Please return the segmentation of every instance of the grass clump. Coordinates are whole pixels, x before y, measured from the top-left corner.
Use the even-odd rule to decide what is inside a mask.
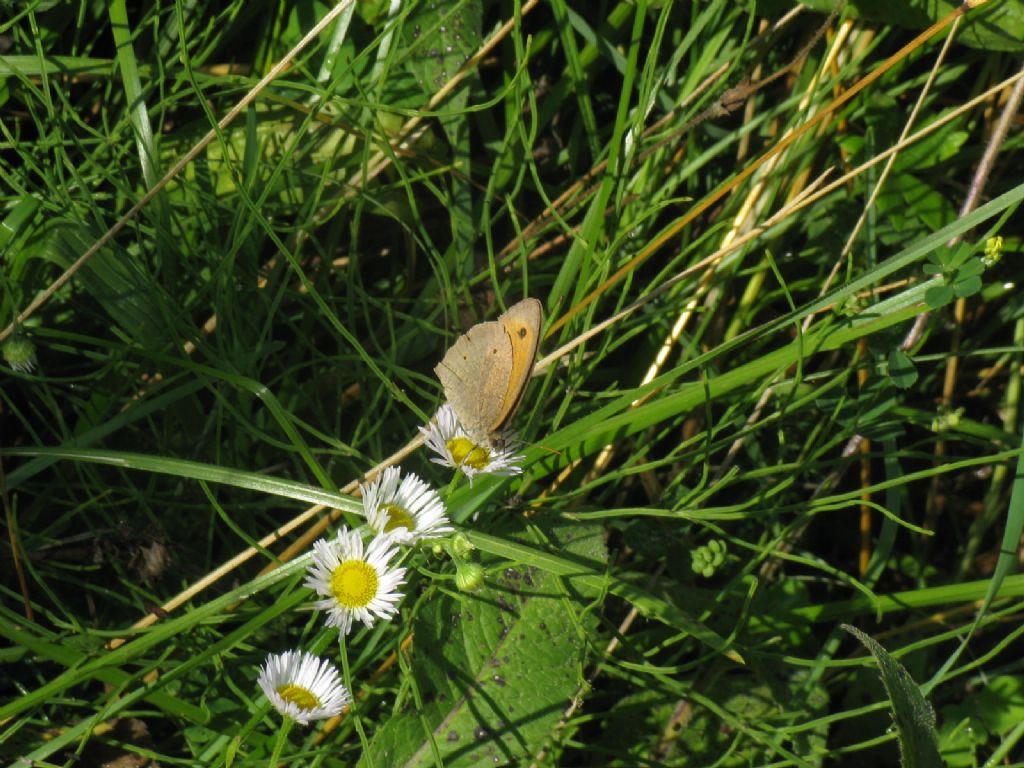
[[[897,7],[881,22],[852,4],[828,15],[782,3],[355,2],[264,5],[244,2],[134,5],[26,3],[0,23],[0,324],[0,478],[8,545],[2,562],[0,756],[12,764],[369,765],[661,765],[1000,764],[1019,759],[1024,703],[1019,641],[1024,580],[1014,573],[1024,519],[1018,406],[1024,333],[1015,264],[1021,249],[1020,39],[1014,3],[976,3],[930,18]],[[531,296],[544,305],[540,355],[509,436],[472,435],[436,415],[445,395],[432,371],[459,334]],[[431,460],[419,428],[451,428],[429,443],[494,464],[471,478]],[[465,386],[504,395],[503,369],[482,363]],[[398,541],[385,519],[423,522],[432,537]]]

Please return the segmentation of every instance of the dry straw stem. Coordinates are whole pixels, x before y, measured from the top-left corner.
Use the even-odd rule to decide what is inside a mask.
[[[744,234],[756,229],[752,221],[764,210],[758,204],[762,197],[767,179],[784,157],[784,153],[779,153],[763,166],[762,172],[741,204],[732,226],[723,238],[714,260],[702,262],[702,274],[699,284],[659,348],[654,359],[641,381],[640,387],[647,385],[658,376],[680,337],[694,315],[700,303],[709,293],[713,278],[724,255],[736,249],[729,247]],[[591,482],[606,470],[614,455],[615,443],[609,443],[602,448],[584,479],[584,484]],[[581,457],[564,468],[541,496],[553,494],[565,482],[582,462]],[[807,108],[810,96],[817,88],[818,80],[817,75],[810,83],[798,109],[803,110]],[[630,408],[636,408],[657,395],[658,390],[652,390],[642,397],[632,402]],[[793,188],[790,195],[790,202],[800,196],[800,189]],[[791,65],[774,74],[764,82],[772,81],[781,73],[790,70]],[[661,286],[663,291],[674,278]],[[827,68],[829,59],[821,67]],[[795,61],[800,61],[803,57],[799,55]],[[641,305],[638,301],[633,308]]]
[[[1024,82],[1024,68],[1016,74],[995,85],[959,107],[948,115],[938,120],[877,156],[871,162],[877,162],[902,149],[954,119],[964,112],[986,102],[1003,90]],[[836,485],[848,467],[851,459],[860,452],[864,439],[861,435],[856,435],[847,442],[842,452],[842,463],[822,481],[813,494],[814,499]],[[930,314],[923,308],[911,329],[899,345],[899,349],[907,351],[917,343]],[[979,179],[986,178],[991,169],[982,163],[976,171],[971,187],[980,189]],[[866,164],[836,181],[841,184],[865,168]],[[770,577],[770,571],[764,571],[761,577]],[[798,538],[800,531],[796,531],[793,536]],[[965,210],[963,216],[970,212]]]
[[[889,176],[898,154],[891,154],[880,174],[864,208],[849,236],[840,255],[819,292],[819,296],[823,296],[828,292],[842,265],[851,252],[861,230],[867,221],[869,213]],[[951,29],[922,89],[900,136],[900,143],[906,139],[933,85],[959,27],[961,19],[957,19]],[[809,328],[811,318],[807,317],[802,328],[805,333]]]
[[[819,296],[824,296],[830,288],[841,266],[850,253],[869,212],[889,175],[898,153],[890,154],[874,188],[840,255],[819,292]],[[957,18],[952,26],[938,55],[900,136],[898,144],[905,141],[931,88],[955,36],[961,20]],[[716,482],[728,471],[745,442],[745,437],[741,436],[732,444],[714,477]],[[773,385],[768,385],[746,422],[747,429],[759,420],[773,393]],[[861,529],[870,532],[870,506],[864,505],[862,510]],[[862,535],[861,574],[865,572],[869,549],[869,544]],[[867,464],[862,464],[862,483],[870,485],[870,477],[866,470]],[[802,326],[804,334],[808,331],[815,315],[806,317]],[[849,26],[845,24],[839,37],[849,33]],[[866,442],[859,447],[862,453],[869,447]]]
[[[539,361],[535,367],[536,372],[541,372],[548,366],[646,304],[658,298],[670,288],[704,270],[724,257],[724,256],[843,186],[869,169],[924,138],[959,117],[964,113],[985,102],[1004,89],[1024,79],[1024,70],[1000,82],[913,134],[827,184],[823,183],[832,173],[831,169],[827,170],[795,200],[762,223],[729,244],[670,278],[630,305],[578,335]],[[823,307],[819,312],[826,312],[830,307]]]

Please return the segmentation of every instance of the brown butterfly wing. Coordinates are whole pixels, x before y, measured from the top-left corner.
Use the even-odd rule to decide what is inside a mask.
[[[508,336],[512,354],[512,365],[501,407],[497,415],[497,420],[491,424],[491,432],[499,432],[505,430],[509,425],[518,408],[531,377],[538,349],[542,319],[542,305],[537,299],[527,298],[510,307],[498,320]]]
[[[504,397],[511,374],[513,357],[509,336],[498,322],[486,322],[474,326],[456,341],[435,368],[435,372],[442,384],[446,397],[469,436],[478,444],[489,445],[492,425],[501,420]]]
[[[499,433],[507,428],[522,398],[532,372],[538,346],[542,319],[542,307],[537,299],[524,299],[513,306],[496,321],[475,325],[448,350],[435,372],[441,382],[448,400],[460,422],[474,442],[483,445],[495,445]]]

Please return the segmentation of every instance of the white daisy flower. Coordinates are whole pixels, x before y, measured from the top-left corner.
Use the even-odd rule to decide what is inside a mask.
[[[399,484],[400,470],[396,467],[388,467],[372,483],[361,486],[364,512],[371,528],[378,534],[390,534],[396,543],[409,546],[422,539],[438,538],[453,532],[445,515],[445,507],[438,493],[428,484],[414,474],[408,474]]]
[[[351,696],[343,684],[336,668],[326,660],[322,660],[311,654],[297,651],[288,651],[281,654],[270,654],[258,677],[258,683],[274,707],[283,715],[303,725],[308,724],[311,720],[324,719],[338,715],[351,701]]]
[[[507,435],[502,448],[478,444],[471,439],[459,422],[453,408],[446,402],[427,426],[419,428],[425,437],[426,445],[440,456],[432,462],[461,470],[471,482],[473,476],[479,473],[510,475],[522,473],[522,469],[518,464],[524,457],[515,453],[520,444],[511,435]]]
[[[333,542],[322,538],[314,543],[313,561],[304,584],[325,598],[314,603],[315,607],[328,612],[327,623],[340,629],[343,634],[349,634],[354,619],[358,619],[371,629],[376,619],[390,620],[397,612],[397,605],[403,594],[396,589],[404,582],[405,568],[389,567],[389,562],[398,551],[394,538],[386,534],[375,537],[365,551],[361,535],[358,531],[341,528]]]

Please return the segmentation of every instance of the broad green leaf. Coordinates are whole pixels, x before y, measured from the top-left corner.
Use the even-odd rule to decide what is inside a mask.
[[[403,27],[403,39],[410,52],[406,65],[416,78],[419,85],[427,94],[432,95],[445,85],[476,50],[481,42],[482,10],[480,0],[464,0],[454,3],[444,3],[437,0],[428,0],[417,4],[405,20]],[[460,101],[464,105],[467,94],[463,88]]]
[[[417,3],[403,25],[403,42],[410,51],[407,67],[427,95],[432,96],[450,80],[481,44],[482,8],[481,0],[464,0],[454,3],[445,3],[438,0]],[[463,117],[454,115],[467,104],[469,96],[469,83],[464,81],[448,97],[439,108],[443,114],[441,122],[452,146],[458,147]]]
[[[954,299],[955,295],[953,287],[945,284],[940,284],[928,288],[925,292],[925,300],[930,309],[934,310],[942,307],[949,303]]]
[[[527,566],[493,570],[485,588],[472,595],[432,597],[424,603],[414,627],[414,646],[409,660],[420,704],[410,698],[402,709],[377,732],[360,766],[467,766],[524,764],[539,751],[581,688],[586,646],[583,638],[596,628],[596,616],[585,610],[597,593],[571,578],[563,579]],[[600,525],[568,525],[544,533],[566,552],[602,562],[607,558]]]
[[[11,205],[9,210],[0,222],[0,252],[6,256],[5,250],[14,239],[20,237],[26,230],[40,206],[39,200],[30,196],[24,196],[15,204]],[[16,261],[14,266],[18,266]],[[13,273],[9,273],[13,277]]]
[[[953,287],[954,293],[959,298],[963,298],[971,296],[979,292],[982,287],[982,281],[980,277],[968,277],[970,278],[957,280]]]
[[[979,276],[984,273],[985,265],[979,257],[965,262],[959,269],[957,273],[958,279],[965,279]]]
[[[993,737],[1005,737],[1024,722],[1024,677],[1005,675],[988,679],[983,689],[974,691],[967,697],[941,709],[940,747],[944,758],[950,766],[971,766],[979,764],[974,755]]]
[[[967,132],[948,127],[932,134],[902,150],[897,156],[897,168],[902,171],[919,173],[926,168],[933,168],[946,162],[957,153],[970,136]]]
[[[95,301],[128,336],[147,349],[159,349],[175,340],[170,321],[176,311],[170,298],[147,269],[142,259],[123,250],[111,243],[93,255],[75,277]],[[68,220],[52,220],[45,225],[37,254],[67,268],[94,243],[98,236],[82,225]]]
[[[889,353],[888,360],[888,373],[890,378],[894,385],[901,389],[908,389],[918,380],[918,372],[911,358],[903,351],[899,349],[894,349]]]
[[[875,658],[879,666],[882,680],[890,700],[898,733],[903,768],[938,768],[943,765],[938,749],[938,736],[934,711],[904,667],[897,661],[878,643],[866,634],[851,626],[843,625],[845,629],[857,638]]]
[[[502,537],[472,531],[467,534],[472,543],[482,551],[516,562],[528,563],[548,573],[572,579],[575,583],[594,591],[604,589],[630,603],[644,616],[655,619],[690,635],[700,642],[740,663],[744,660],[722,637],[677,606],[677,602],[693,603],[694,593],[680,595],[676,592],[655,594],[614,576],[608,578],[594,567],[602,562],[579,557],[571,558],[549,552]]]
[[[355,513],[361,510],[361,505],[348,496],[285,478],[277,478],[260,473],[165,457],[88,448],[57,448],[40,447],[40,448],[4,449],[3,456],[36,456],[46,459],[59,459],[98,463],[130,469],[170,475],[246,489]],[[14,475],[16,480],[21,481],[21,475]]]
[[[916,232],[934,232],[956,216],[955,210],[941,190],[912,173],[897,173],[890,177],[878,198],[878,212],[884,215],[887,227],[883,232],[885,240],[895,243]]]

